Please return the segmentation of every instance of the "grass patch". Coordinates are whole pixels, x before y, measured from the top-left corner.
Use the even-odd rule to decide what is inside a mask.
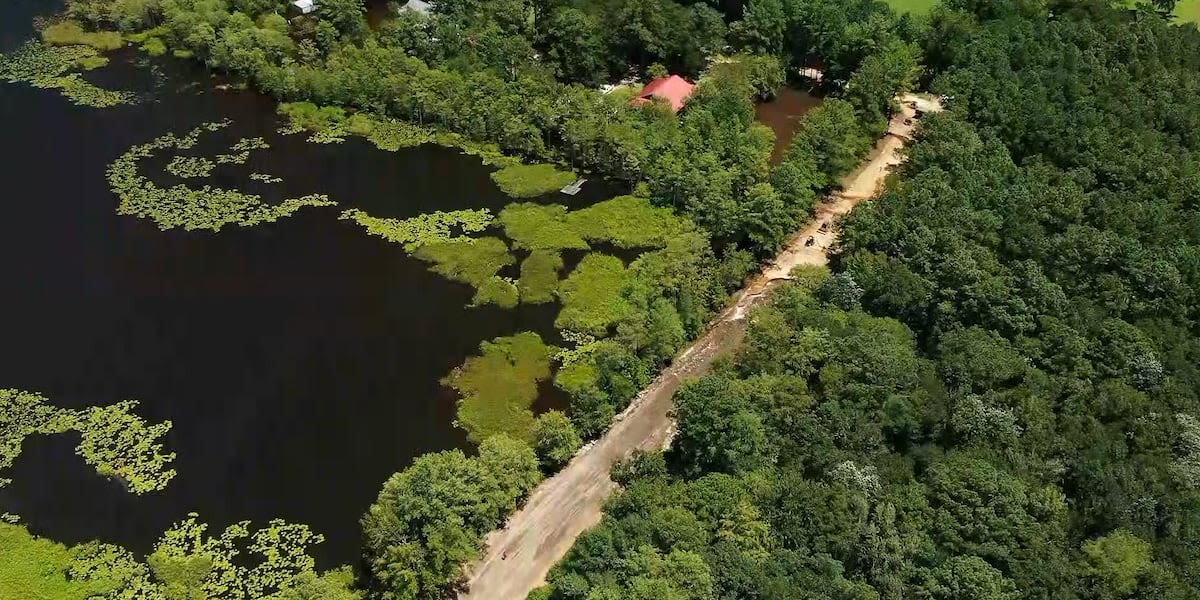
[[[471,357],[442,381],[460,394],[456,425],[466,430],[473,441],[480,442],[494,434],[505,433],[519,439],[529,440],[534,419],[531,408],[537,397],[538,383],[550,377],[550,362],[554,349],[546,345],[536,333],[526,332],[483,342],[480,346],[480,355]]]
[[[558,285],[558,274],[563,265],[563,261],[559,253],[551,250],[543,250],[539,249],[532,252],[521,264],[520,278],[517,284],[520,294],[520,299],[524,302],[533,304],[550,302],[554,300],[554,294]]]
[[[669,240],[686,232],[695,230],[695,226],[688,220],[677,215],[669,208],[653,206],[649,200],[632,196],[620,196],[568,214],[568,220],[572,229],[587,240],[609,242],[621,248],[664,248]]]
[[[373,217],[360,210],[352,209],[343,212],[339,218],[343,220],[352,220],[367,229],[369,234],[379,236],[391,242],[404,245],[406,251],[413,252],[422,245],[434,242],[450,241],[457,238],[456,231],[464,235],[482,231],[491,225],[493,218],[489,210],[485,209],[427,213],[404,220]]]
[[[499,215],[500,222],[504,228],[506,235],[514,241],[518,247],[536,250],[541,249],[557,250],[562,249],[589,249],[588,244],[575,229],[574,222],[569,220],[566,208],[560,205],[542,205],[530,203],[517,203],[505,207]]]
[[[632,307],[621,293],[627,278],[627,271],[620,259],[607,255],[593,253],[587,255],[573,272],[560,284],[558,293],[563,306],[555,322],[555,327],[602,337],[608,332],[609,328],[632,311]]]
[[[555,386],[573,396],[595,388],[598,382],[598,373],[594,361],[586,358],[560,368],[555,377]]]
[[[103,67],[108,65],[110,61],[107,57],[96,55],[79,58],[75,63],[78,68],[85,70],[92,70]]]
[[[378,148],[382,150],[395,152],[402,148],[413,147],[432,141],[433,137],[432,129],[390,118],[380,117],[366,113],[358,113],[349,117],[344,125],[344,129],[349,133],[365,137]]]
[[[939,4],[941,0],[886,0],[896,14],[901,14],[909,13],[915,15],[923,15],[929,13],[933,7]]]
[[[83,600],[94,597],[102,597],[112,590],[93,582],[89,583],[66,577],[74,562],[71,551],[64,546],[46,539],[34,537],[22,526],[0,523],[0,587],[4,592],[6,598],[23,599],[42,599]]]
[[[309,131],[320,131],[334,127],[340,128],[347,118],[344,109],[337,107],[320,107],[310,102],[280,103],[276,111],[287,118],[292,126]]]
[[[515,261],[504,241],[495,237],[461,238],[426,243],[416,248],[414,255],[420,259],[433,264],[431,270],[449,279],[469,284],[476,288],[476,295],[472,305],[477,305],[505,298],[494,279],[499,270]],[[517,295],[515,286],[511,290],[513,296]]]
[[[1174,12],[1175,20],[1176,24],[1193,23],[1200,24],[1200,0],[1179,0],[1176,4]],[[1113,3],[1117,5],[1122,5],[1131,9],[1137,4],[1136,0],[1124,0]]]
[[[166,54],[167,48],[162,39],[155,37],[149,37],[140,45],[140,49],[152,56],[162,56]]]
[[[100,51],[109,51],[118,49],[124,46],[124,41],[119,33],[110,31],[92,32],[85,31],[77,22],[66,20],[49,26],[42,31],[42,38],[46,43],[57,46],[70,46],[79,45],[88,46]]]
[[[573,172],[561,170],[552,164],[538,164],[530,165],[520,164],[506,167],[492,173],[491,177],[501,190],[510,196],[518,198],[530,198],[556,191],[575,181],[577,177]]]
[[[1180,0],[1177,4],[1175,10],[1175,14],[1178,21],[1182,23],[1195,23],[1200,24],[1200,0]]]

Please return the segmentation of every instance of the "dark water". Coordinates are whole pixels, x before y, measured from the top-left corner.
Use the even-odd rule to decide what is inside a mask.
[[[776,98],[767,103],[761,103],[756,106],[756,119],[761,123],[771,128],[777,136],[771,158],[771,165],[778,165],[791,141],[792,135],[805,114],[818,106],[822,102],[819,97],[792,87],[783,87]]]
[[[0,386],[39,391],[61,406],[105,404],[128,398],[141,401],[137,412],[151,422],[174,421],[167,441],[179,474],[163,492],[133,497],[119,483],[103,480],[73,454],[73,436],[28,439],[0,497],[0,509],[18,513],[35,533],[68,543],[100,538],[146,553],[163,530],[193,510],[217,529],[246,518],[260,524],[277,517],[310,525],[328,539],[315,550],[322,566],[357,560],[358,519],[386,478],[422,453],[467,445],[464,434],[452,427],[455,397],[437,381],[476,350],[480,341],[529,329],[551,335],[554,307],[466,308],[473,291],[443,279],[393,245],[335,217],[342,208],[360,207],[375,215],[404,217],[434,210],[502,206],[509,202],[488,179],[489,167],[447,148],[426,147],[387,154],[354,137],[339,145],[308,144],[302,136],[279,136],[273,102],[249,92],[216,92],[204,70],[170,60],[150,68],[115,65],[99,76],[125,87],[154,89],[152,102],[103,110],[74,107],[54,92],[0,83],[0,177],[4,215],[0,220]],[[307,208],[276,223],[214,232],[159,231],[151,221],[115,215],[116,200],[104,178],[105,167],[131,145],[225,117],[235,122],[228,130],[203,138],[199,153],[210,157],[238,137],[263,136],[273,148],[254,153],[250,165],[220,172],[215,183],[263,194],[268,200],[321,191],[342,204],[337,208]],[[32,0],[0,2],[0,51],[9,51],[31,35],[31,17],[57,9]],[[591,182],[573,203],[593,202],[613,192]],[[278,175],[285,183],[268,187],[244,179],[253,170]],[[548,391],[537,406],[547,409],[561,400]]]

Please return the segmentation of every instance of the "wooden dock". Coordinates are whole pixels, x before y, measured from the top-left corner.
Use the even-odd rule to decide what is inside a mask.
[[[576,181],[560,189],[560,192],[564,194],[573,196],[579,193],[583,185],[587,181],[585,178],[581,178]]]

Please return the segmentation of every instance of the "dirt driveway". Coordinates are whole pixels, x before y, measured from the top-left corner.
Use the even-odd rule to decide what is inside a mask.
[[[672,396],[682,381],[706,375],[715,358],[737,347],[745,335],[745,316],[751,307],[763,301],[771,284],[786,279],[793,268],[802,265],[823,265],[827,263],[826,250],[835,240],[834,220],[877,192],[891,167],[902,161],[898,152],[911,135],[915,124],[915,110],[907,103],[920,102],[925,113],[941,109],[935,101],[906,95],[903,112],[898,114],[863,166],[842,181],[843,190],[820,205],[814,219],[787,244],[773,263],[735,296],[736,301],[715,319],[706,334],[676,357],[672,364],[639,395],[602,438],[584,448],[564,469],[538,486],[526,504],[509,519],[505,527],[486,536],[487,553],[469,569],[468,591],[459,595],[460,600],[524,600],[530,591],[543,583],[548,571],[563,557],[581,533],[601,520],[603,503],[617,487],[608,475],[612,465],[638,449],[662,449],[669,443],[674,424],[670,414]],[[820,230],[824,222],[831,223],[825,232]]]

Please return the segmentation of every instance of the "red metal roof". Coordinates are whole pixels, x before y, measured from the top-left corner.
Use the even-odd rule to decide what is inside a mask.
[[[678,113],[693,93],[695,86],[676,74],[671,76],[656,79],[647,84],[640,95],[631,102],[634,106],[640,106],[648,102],[653,98],[665,99],[670,104],[672,111]]]

